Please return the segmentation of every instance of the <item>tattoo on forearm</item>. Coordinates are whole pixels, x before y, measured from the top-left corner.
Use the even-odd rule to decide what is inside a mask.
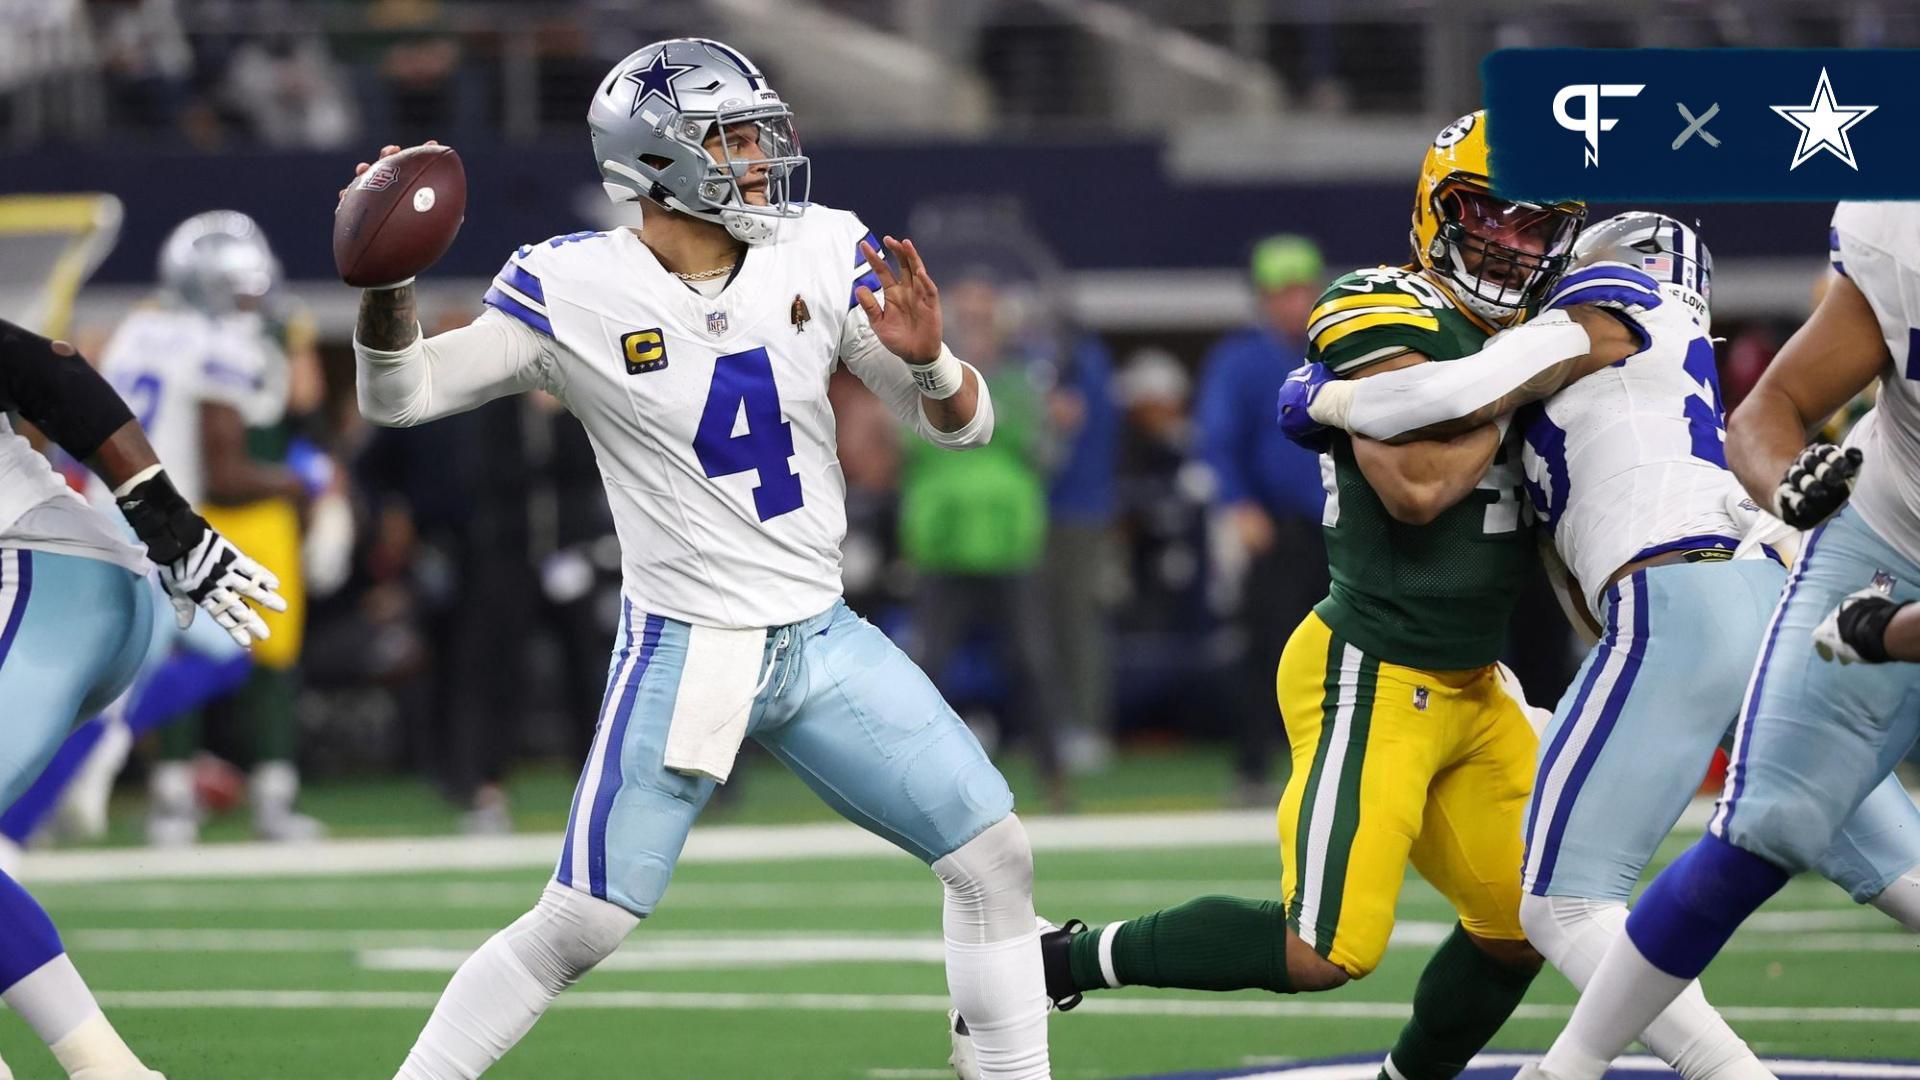
[[[1395,444],[1416,441],[1450,438],[1474,430],[1523,405],[1538,401],[1558,391],[1583,357],[1575,357],[1555,364],[1534,375],[1509,392],[1461,417],[1432,424],[1394,437],[1386,441]]]
[[[410,284],[395,289],[363,290],[355,333],[356,340],[367,348],[383,351],[397,351],[408,346],[418,334],[418,320],[415,287]]]

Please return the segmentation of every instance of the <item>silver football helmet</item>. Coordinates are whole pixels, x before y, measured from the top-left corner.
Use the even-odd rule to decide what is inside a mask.
[[[1664,296],[1677,301],[1693,314],[1703,332],[1710,331],[1712,256],[1693,228],[1672,217],[1652,212],[1639,211],[1620,214],[1589,226],[1578,238],[1571,253],[1574,267],[1603,262],[1620,262],[1641,270],[1659,282]]]
[[[178,225],[162,245],[158,275],[163,288],[184,304],[207,315],[218,316],[259,308],[279,282],[281,269],[257,223],[243,213],[226,209],[197,214]]]
[[[807,204],[807,158],[801,154],[791,110],[747,57],[718,41],[688,38],[654,42],[627,56],[599,84],[588,114],[594,151],[608,196],[618,203],[645,198],[670,209],[725,226],[732,236],[748,244],[765,244],[775,238],[780,220],[800,217]],[[717,133],[720,153],[710,153],[706,143]],[[756,191],[765,201],[748,200]]]

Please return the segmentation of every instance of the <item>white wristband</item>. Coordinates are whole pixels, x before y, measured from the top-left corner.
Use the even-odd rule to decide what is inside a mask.
[[[136,487],[162,472],[163,468],[162,464],[156,463],[143,469],[117,487],[113,488],[113,494],[116,499],[127,497]]]
[[[403,280],[381,285],[364,287],[363,291],[392,291],[413,284],[416,279],[413,275]]]
[[[964,366],[943,342],[940,354],[934,361],[926,364],[907,364],[914,381],[923,395],[936,400],[950,398],[964,386]]]
[[[1313,420],[1334,429],[1346,431],[1352,400],[1356,390],[1356,383],[1342,380],[1333,380],[1322,386],[1308,407],[1308,414]]]

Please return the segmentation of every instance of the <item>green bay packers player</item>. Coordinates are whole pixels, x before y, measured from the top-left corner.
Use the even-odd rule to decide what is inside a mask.
[[[1382,1068],[1386,1080],[1442,1080],[1456,1075],[1517,1007],[1541,962],[1520,927],[1522,820],[1534,772],[1536,733],[1496,663],[1515,596],[1535,554],[1531,528],[1521,517],[1519,458],[1502,425],[1489,425],[1448,440],[1393,445],[1335,434],[1321,461],[1328,494],[1324,520],[1333,588],[1292,634],[1279,663],[1276,693],[1292,749],[1292,772],[1278,809],[1283,901],[1213,896],[1091,931],[1076,922],[1043,938],[1050,993],[1066,1008],[1086,991],[1129,984],[1210,990],[1325,991],[1370,974],[1385,953],[1408,860],[1454,906],[1460,920],[1419,979],[1410,1020]],[[1498,199],[1490,188],[1485,114],[1476,112],[1445,127],[1426,154],[1413,211],[1413,266],[1360,270],[1335,280],[1310,316],[1309,356],[1345,379],[1471,355],[1494,331],[1517,322],[1557,279],[1584,218],[1584,206],[1518,204]]]

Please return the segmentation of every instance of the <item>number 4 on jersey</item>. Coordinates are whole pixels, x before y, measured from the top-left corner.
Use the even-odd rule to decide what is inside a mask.
[[[763,522],[803,506],[800,478],[787,465],[794,452],[791,424],[783,419],[768,352],[763,348],[716,357],[713,380],[692,446],[709,479],[754,471],[759,481],[753,492],[758,517]]]

